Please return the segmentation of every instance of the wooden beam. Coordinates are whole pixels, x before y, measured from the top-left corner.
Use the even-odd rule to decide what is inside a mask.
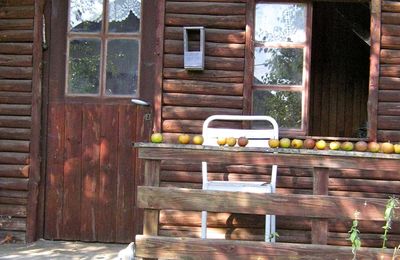
[[[144,168],[145,168],[144,173],[145,173],[144,178],[144,185],[149,186],[159,186],[160,168],[160,161],[154,160],[146,160]],[[144,214],[144,218],[143,235],[158,235],[159,215],[159,209],[145,209]]]
[[[329,168],[323,168],[315,167],[314,169],[313,180],[313,195],[328,195],[329,179]],[[311,226],[311,238],[313,244],[321,244],[326,245],[328,237],[328,221],[323,219],[313,219]]]
[[[320,195],[262,194],[239,192],[209,191],[194,189],[155,187],[140,186],[138,189],[138,206],[143,208],[152,209],[196,210],[204,210],[212,212],[224,212],[265,215],[266,214],[319,218],[353,219],[355,210],[360,212],[360,220],[384,220],[384,213],[387,200],[379,199],[341,197]]]
[[[281,260],[285,259],[300,260],[321,260],[352,259],[353,255],[350,247],[336,246],[299,244],[289,243],[272,243],[245,241],[239,241],[208,239],[204,240],[195,238],[142,236],[136,236],[136,257],[147,257],[173,259],[258,259]],[[386,249],[362,248],[357,251],[357,259],[380,260],[388,260],[392,259],[393,250]]]

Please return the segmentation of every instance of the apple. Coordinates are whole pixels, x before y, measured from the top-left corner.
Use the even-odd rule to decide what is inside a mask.
[[[268,142],[269,147],[271,148],[275,148],[279,147],[280,143],[281,142],[277,139],[269,139]],[[290,145],[290,142],[289,143]]]
[[[379,152],[380,148],[380,145],[376,142],[369,142],[368,145],[368,151],[372,152],[374,153]]]
[[[178,142],[181,144],[188,144],[190,141],[190,136],[187,134],[182,134],[178,136]]]
[[[394,151],[396,154],[400,154],[400,144],[395,144],[394,147]]]
[[[224,146],[226,144],[227,138],[225,137],[218,137],[217,140],[217,144],[221,146]]]
[[[281,148],[289,148],[291,144],[291,140],[288,138],[282,138],[281,140],[280,138],[279,145]]]
[[[307,149],[313,149],[315,146],[315,142],[316,144],[315,140],[311,139],[306,139],[304,142],[304,147]]]
[[[299,139],[293,139],[291,143],[291,147],[297,149],[301,149],[303,146],[303,141]]]
[[[326,148],[327,144],[324,140],[320,140],[316,142],[316,145],[315,145],[318,150],[324,150]]]
[[[352,142],[346,141],[347,142],[343,142],[341,146],[341,149],[345,151],[352,151],[354,148],[354,144]]]
[[[241,147],[245,147],[248,143],[248,139],[245,137],[239,137],[238,140],[238,145]]]
[[[383,153],[390,154],[394,152],[394,145],[392,143],[388,142],[385,142],[381,144],[381,149]]]
[[[163,137],[161,133],[154,133],[150,136],[152,137],[150,138],[152,143],[162,143],[163,139]]]
[[[228,137],[226,140],[226,144],[231,147],[235,146],[237,141],[236,142],[236,138],[232,137]]]
[[[198,145],[202,145],[204,141],[204,139],[202,135],[195,135],[192,140],[193,144]]]
[[[368,144],[364,141],[359,141],[355,143],[355,147],[354,145],[356,151],[363,152],[367,151],[368,147]]]
[[[334,141],[329,143],[329,148],[332,150],[339,150],[341,146],[341,143],[337,141]]]

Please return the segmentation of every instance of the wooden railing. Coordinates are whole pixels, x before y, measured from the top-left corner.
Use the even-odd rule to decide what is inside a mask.
[[[329,169],[354,169],[390,171],[400,171],[400,155],[392,155],[335,151],[292,150],[249,148],[231,148],[188,145],[158,144],[138,143],[134,146],[139,149],[139,158],[145,159],[144,186],[138,187],[138,206],[144,208],[144,234],[136,236],[136,256],[141,257],[177,259],[181,258],[196,259],[341,259],[353,259],[353,254],[350,247],[327,245],[329,219],[352,220],[356,211],[360,212],[358,220],[384,221],[385,199],[328,196]],[[263,194],[217,191],[163,187],[159,187],[161,160],[172,160],[176,162],[187,162],[206,161],[210,163],[231,163],[249,165],[268,165],[275,164],[281,166],[313,168],[313,195]],[[312,218],[311,233],[313,245],[244,241],[186,238],[158,237],[159,213],[161,209],[186,210],[256,214],[264,215],[268,213],[280,216],[295,216]],[[357,251],[357,259],[392,259],[393,250],[368,248],[363,248]]]

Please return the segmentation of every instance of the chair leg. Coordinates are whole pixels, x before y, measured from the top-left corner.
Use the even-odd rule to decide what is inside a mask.
[[[276,217],[275,215],[271,215],[271,234],[273,235],[271,239],[271,242],[274,243],[276,242]]]
[[[202,211],[201,226],[201,237],[202,239],[206,239],[207,237],[207,211]]]
[[[265,218],[265,242],[270,242],[271,230],[271,215],[266,215]]]

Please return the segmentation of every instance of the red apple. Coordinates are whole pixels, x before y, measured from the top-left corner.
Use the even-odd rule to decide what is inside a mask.
[[[359,141],[355,143],[355,150],[360,152],[364,152],[367,151],[368,147],[368,144],[364,141]]]
[[[242,147],[245,147],[248,143],[248,139],[245,137],[240,137],[238,140],[238,145]]]
[[[316,144],[315,140],[311,139],[306,139],[304,142],[304,147],[307,149],[313,149],[315,146],[315,142]]]

